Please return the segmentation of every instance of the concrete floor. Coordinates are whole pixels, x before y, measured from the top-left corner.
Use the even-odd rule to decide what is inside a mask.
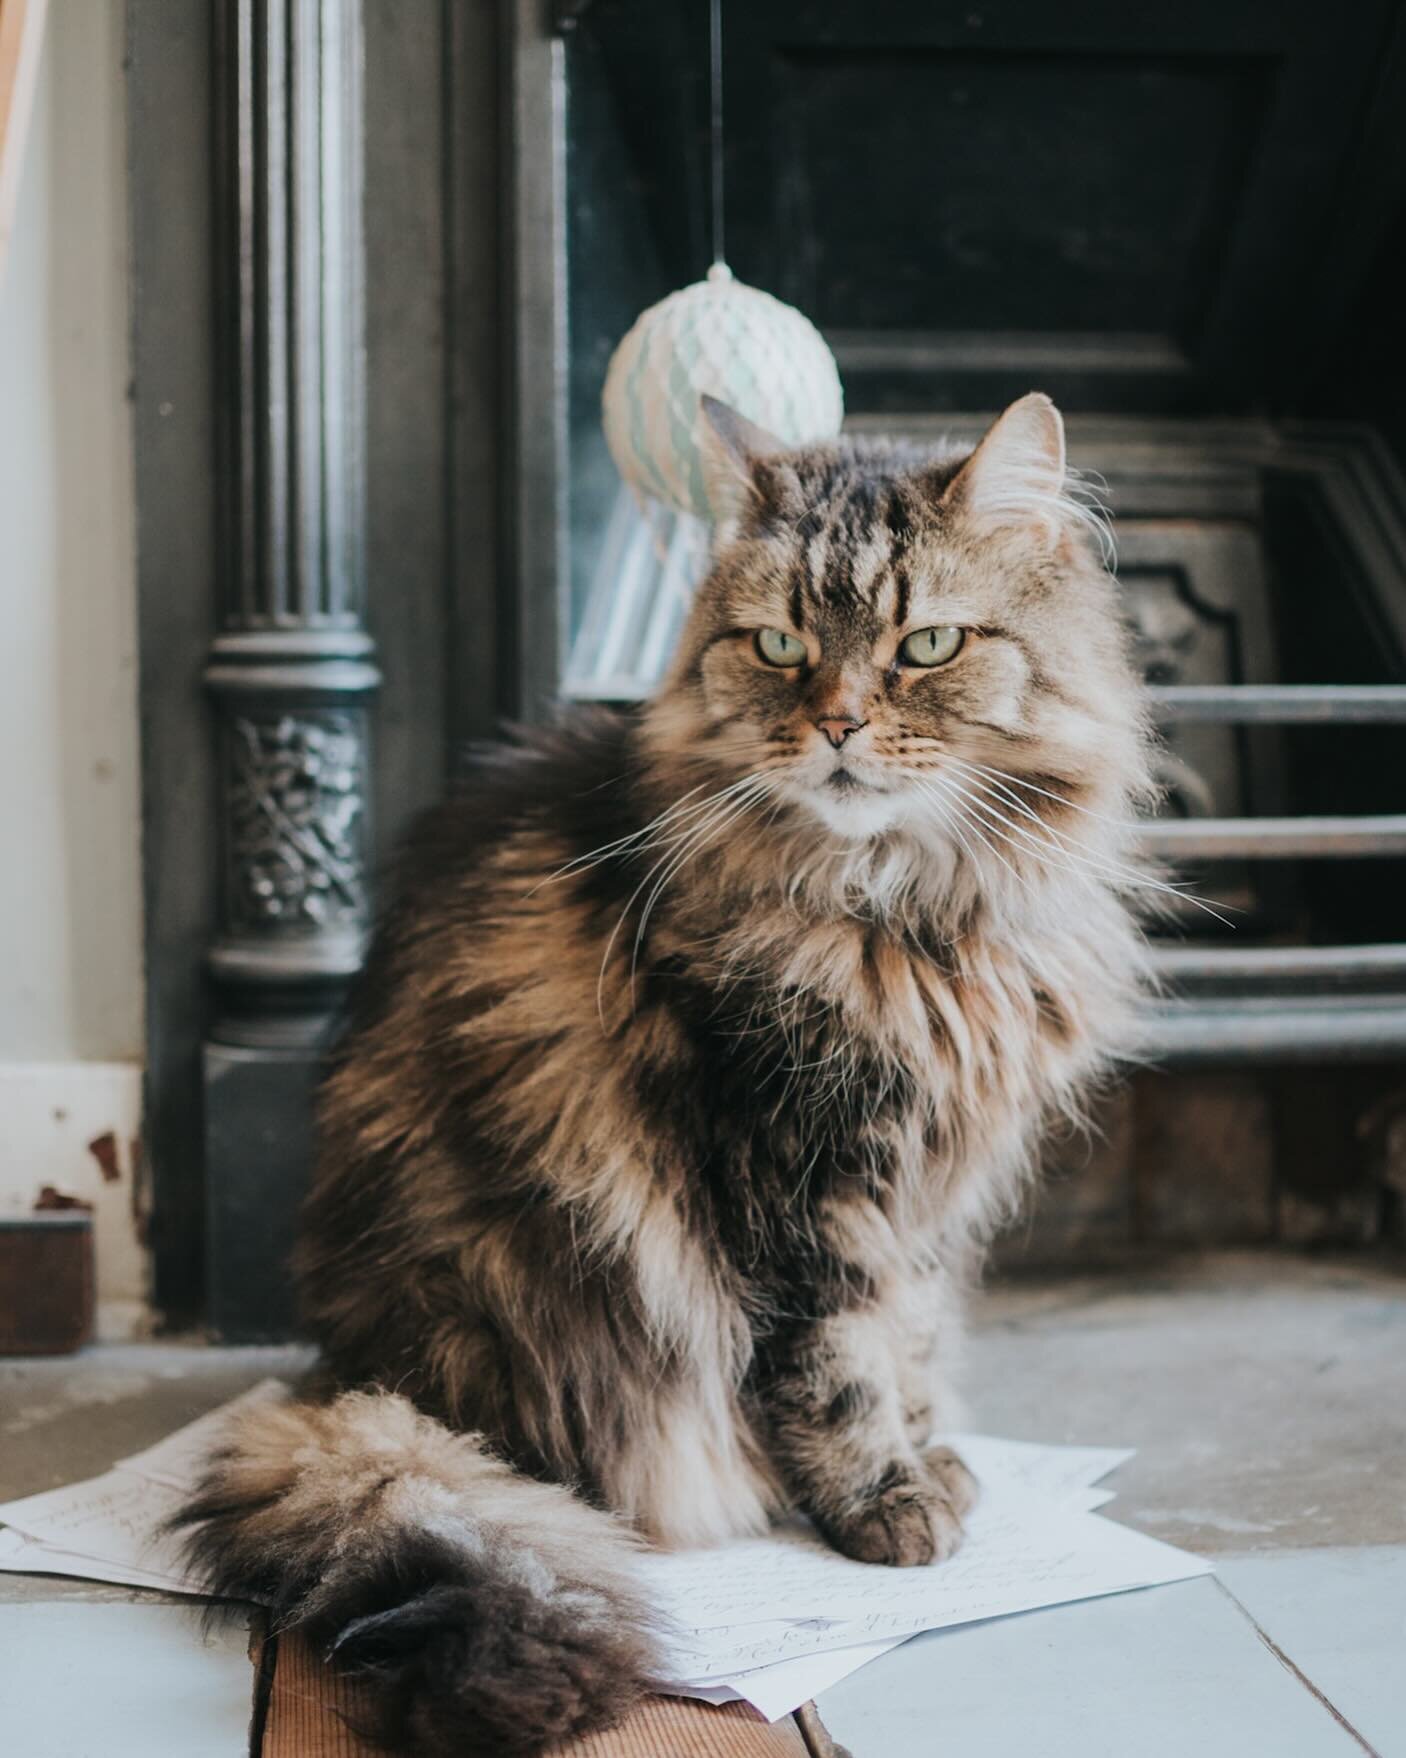
[[[1003,1289],[983,1298],[966,1380],[975,1428],[1020,1438],[1136,1446],[1139,1454],[1114,1476],[1117,1517],[1171,1543],[1210,1553],[1312,1546],[1406,1543],[1406,1262],[1307,1259],[1275,1254],[1219,1254],[1146,1271]]]
[[[1125,1273],[1005,1286],[978,1301],[967,1375],[972,1427],[1019,1438],[1137,1446],[1139,1454],[1113,1477],[1110,1516],[1218,1559],[1218,1577],[915,1639],[828,1692],[819,1707],[832,1732],[860,1758],[1066,1753],[1083,1758],[1231,1757],[1406,1756],[1406,1263],[1223,1254]],[[269,1373],[297,1370],[299,1352],[157,1343],[97,1349],[72,1360],[0,1362],[0,1500],[93,1475]],[[146,1600],[123,1589],[0,1573],[0,1605]]]

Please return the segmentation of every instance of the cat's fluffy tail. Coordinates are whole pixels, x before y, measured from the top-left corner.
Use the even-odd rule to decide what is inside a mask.
[[[352,1392],[324,1404],[296,1402],[255,1406],[234,1419],[195,1496],[172,1524],[186,1530],[190,1562],[213,1593],[266,1601],[279,1628],[302,1628],[335,1666],[364,1682],[371,1705],[371,1737],[418,1758],[534,1752],[555,1739],[609,1723],[632,1704],[650,1673],[649,1614],[628,1573],[635,1542],[624,1527],[559,1487],[527,1479],[488,1453],[479,1436],[455,1434],[394,1394]]]

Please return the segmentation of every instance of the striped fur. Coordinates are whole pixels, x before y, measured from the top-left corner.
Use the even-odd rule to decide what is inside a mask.
[[[334,1384],[383,1391],[252,1420],[230,1442],[191,1513],[201,1559],[224,1591],[262,1590],[380,1683],[398,1736],[433,1754],[456,1748],[443,1729],[467,1716],[485,1749],[515,1750],[610,1714],[650,1671],[616,1517],[659,1545],[716,1542],[799,1507],[848,1555],[904,1566],[943,1557],[957,1545],[973,1487],[959,1459],[925,1443],[951,1415],[961,1290],[993,1225],[1013,1210],[1044,1131],[1075,1117],[1127,1030],[1140,959],[1125,825],[1146,783],[1146,732],[1113,595],[1065,477],[1059,416],[1038,397],[1010,410],[969,460],[852,444],[790,452],[714,410],[719,546],[663,688],[640,715],[583,714],[485,756],[461,792],[418,827],[322,1100],[320,1155],[296,1263],[305,1311]],[[493,1719],[517,1658],[476,1648],[465,1629],[507,1604],[530,1634],[542,1714]],[[533,1530],[503,1485],[510,1465],[525,1496],[562,1483],[578,1492],[580,1524]],[[931,671],[902,663],[901,637],[931,624],[966,630],[957,658]],[[804,641],[808,663],[781,671],[757,653],[759,627]],[[598,1592],[567,1645],[553,1595]],[[815,724],[829,714],[863,723],[837,751]]]

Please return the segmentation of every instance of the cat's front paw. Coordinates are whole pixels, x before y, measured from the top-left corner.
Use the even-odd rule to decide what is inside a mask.
[[[840,1517],[822,1522],[825,1535],[838,1550],[855,1560],[895,1567],[921,1566],[946,1559],[959,1548],[964,1533],[960,1516],[948,1495],[933,1483],[920,1483],[907,1479],[874,1492]]]
[[[946,1497],[959,1517],[965,1517],[979,1497],[978,1481],[957,1452],[944,1444],[927,1448],[921,1455],[923,1465],[941,1493]]]

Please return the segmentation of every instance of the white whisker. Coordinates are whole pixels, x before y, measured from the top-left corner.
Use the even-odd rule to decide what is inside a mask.
[[[1075,845],[1086,852],[1077,853],[1052,839],[1060,834],[1041,822],[1041,834],[1037,836],[1016,823],[994,806],[972,794],[950,775],[941,778],[981,814],[991,832],[1019,852],[1027,853],[1048,866],[1053,866],[1074,874],[1112,881],[1130,889],[1148,890],[1191,903],[1229,926],[1229,921],[1207,902],[1179,888],[1119,863],[1100,857],[1081,844]],[[998,829],[998,823],[1007,826],[1006,830]]]
[[[1054,865],[1072,873],[1097,875],[1101,870],[1121,881],[1137,883],[1137,876],[1097,860],[1075,856],[1046,836],[1036,836],[984,801],[950,776],[943,776],[943,780],[962,797],[973,810],[979,813],[989,829],[1019,853],[1030,853],[1047,865]],[[1023,841],[1018,842],[997,825],[1004,825]]]
[[[699,827],[695,825],[682,833],[680,838],[668,838],[666,850],[649,870],[632,893],[609,935],[602,956],[597,987],[597,1006],[602,1025],[605,1026],[603,991],[606,971],[615,940],[633,904],[660,868],[672,858],[672,852],[678,840],[687,841]],[[711,796],[703,804],[717,810],[720,803],[720,796]],[[748,782],[755,778],[742,778]]]
[[[602,1025],[606,1025],[604,1007],[604,983],[613,946],[632,907],[661,869],[667,867],[661,885],[666,882],[685,860],[751,804],[770,790],[771,783],[762,776],[752,774],[741,778],[699,805],[708,808],[704,816],[674,838],[667,839],[670,845],[644,876],[627,901],[608,938],[602,956],[597,985],[597,1009]],[[632,997],[637,958],[644,922],[660,890],[658,886],[651,895],[637,934],[631,963],[630,992]]]
[[[691,805],[687,804],[706,783],[700,783],[644,826],[576,858],[550,873],[527,893],[529,897],[542,887],[570,874],[587,871],[614,855],[624,856],[666,845],[679,839],[679,835],[660,838],[654,834],[664,828],[686,836],[687,830],[680,831],[680,827],[717,801],[741,789],[752,778],[744,777]]]
[[[1082,815],[1126,832],[1133,827],[1133,821],[1128,818],[1119,819],[1080,805],[1065,796],[1039,786],[1027,779],[988,765],[970,763],[963,759],[956,758],[951,752],[943,752],[944,757],[949,761],[964,763],[966,767],[976,769],[987,776],[1015,784]]]
[[[981,826],[959,797],[961,789],[947,795],[949,806],[998,863],[1025,889],[1034,895],[1034,887],[984,834]],[[951,778],[934,775],[919,785],[930,794],[933,785],[952,788]]]
[[[1229,926],[1233,925],[1205,899],[1176,884],[1160,880],[1123,862],[1046,822],[1002,783],[976,779],[976,784],[986,792],[1006,800],[1036,825],[1042,837],[1054,837],[1076,859],[1089,860],[1132,885],[1161,892],[1201,908]],[[971,764],[948,753],[949,761],[969,771],[977,778],[986,773],[981,766]],[[1124,831],[1135,834],[1136,822],[1129,820],[1117,825]],[[1119,821],[1105,819],[1112,825]],[[1074,850],[1082,851],[1080,855],[1073,855]]]
[[[695,855],[724,828],[746,813],[750,806],[770,791],[770,784],[760,778],[753,777],[753,790],[741,792],[696,827],[690,839],[674,854],[646,900],[637,928],[632,954],[630,979],[632,993],[639,952],[650,915],[665,886],[688,859]]]

